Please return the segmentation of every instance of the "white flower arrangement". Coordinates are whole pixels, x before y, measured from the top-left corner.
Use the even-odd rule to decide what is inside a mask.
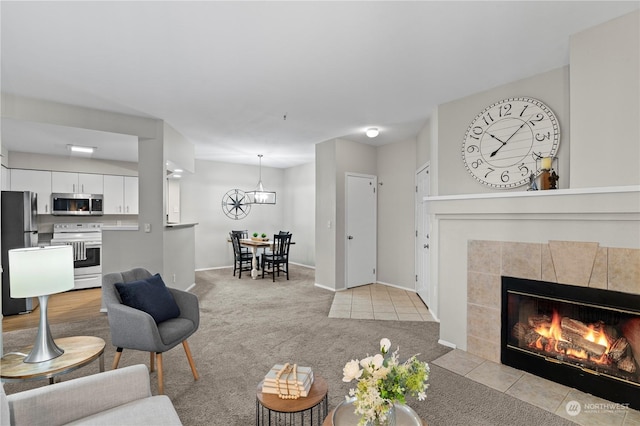
[[[426,399],[427,381],[429,377],[430,369],[428,363],[419,361],[416,354],[400,365],[398,359],[399,348],[390,354],[391,341],[384,337],[380,342],[380,354],[369,356],[361,360],[350,360],[343,369],[343,382],[350,382],[355,379],[357,383],[356,388],[349,391],[349,395],[355,398],[355,413],[361,416],[358,426],[362,426],[370,422],[385,422],[388,414],[394,403],[406,403],[406,394],[417,397],[420,402]]]

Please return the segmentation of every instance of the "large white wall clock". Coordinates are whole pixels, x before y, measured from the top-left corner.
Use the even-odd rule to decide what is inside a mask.
[[[248,201],[244,191],[237,189],[231,189],[222,197],[222,208],[225,214],[230,218],[236,220],[242,219],[248,215],[251,209],[251,204],[244,204]]]
[[[529,183],[532,174],[537,177],[540,173],[538,159],[545,157],[554,157],[558,148],[560,137],[560,130],[558,120],[550,108],[538,100],[526,97],[518,97],[505,99],[488,106],[473,119],[466,132],[462,147],[462,158],[467,171],[479,182],[494,188],[507,189],[521,186]]]

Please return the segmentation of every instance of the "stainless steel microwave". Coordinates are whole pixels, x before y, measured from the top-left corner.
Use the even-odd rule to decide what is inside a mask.
[[[103,195],[101,194],[59,193],[52,193],[52,214],[55,215],[103,215]]]

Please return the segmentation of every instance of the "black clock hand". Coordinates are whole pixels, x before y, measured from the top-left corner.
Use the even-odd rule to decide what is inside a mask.
[[[490,154],[490,158],[491,157],[495,156],[502,147],[506,145],[509,140],[526,124],[526,121],[524,121],[512,135],[504,142],[500,141],[503,144],[495,150],[495,151]]]
[[[504,142],[492,134],[491,134],[487,132],[486,132],[491,138],[495,139],[501,143],[504,144],[506,143]]]

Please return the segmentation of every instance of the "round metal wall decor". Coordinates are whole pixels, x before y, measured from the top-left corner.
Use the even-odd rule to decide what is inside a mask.
[[[232,219],[237,220],[242,219],[248,215],[251,209],[251,204],[244,204],[248,201],[244,191],[237,189],[231,189],[222,197],[222,209],[226,216]]]

